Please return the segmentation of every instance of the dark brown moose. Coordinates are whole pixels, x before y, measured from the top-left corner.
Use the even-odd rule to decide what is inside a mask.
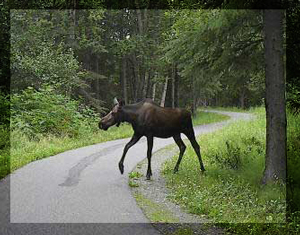
[[[185,151],[186,147],[180,136],[182,133],[186,135],[190,141],[198,157],[200,164],[201,171],[205,171],[200,152],[200,148],[195,138],[190,112],[184,109],[174,108],[164,108],[157,105],[150,99],[145,99],[142,101],[134,104],[124,105],[124,102],[114,98],[114,106],[111,112],[101,119],[99,126],[100,129],[106,130],[111,126],[115,125],[119,126],[121,122],[128,122],[133,126],[134,133],[130,141],[126,145],[119,163],[119,168],[122,175],[124,171],[124,167],[123,163],[126,154],[130,147],[131,147],[139,141],[142,136],[146,136],[148,145],[147,155],[148,161],[148,168],[146,178],[148,181],[152,175],[151,166],[151,159],[153,143],[153,137],[166,138],[173,137],[180,150],[179,158],[174,169],[174,174],[178,171],[180,162]]]

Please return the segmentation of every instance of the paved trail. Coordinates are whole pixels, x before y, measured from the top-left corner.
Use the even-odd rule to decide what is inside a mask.
[[[0,182],[0,234],[36,234],[40,235],[47,234],[154,234],[159,234],[151,225],[135,202],[128,185],[128,174],[146,155],[147,143],[144,137],[128,151],[124,164],[125,170],[122,176],[118,168],[118,162],[122,154],[123,148],[129,139],[116,140],[68,151],[45,159],[33,162],[16,171]],[[231,116],[229,121],[194,127],[196,135],[213,131],[222,127],[232,121],[251,118],[250,114],[226,112],[219,112]],[[173,143],[173,139],[159,139],[155,138],[153,152]],[[9,199],[9,189],[10,191],[10,202]]]

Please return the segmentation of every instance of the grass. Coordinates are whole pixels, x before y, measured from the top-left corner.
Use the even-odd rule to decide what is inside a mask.
[[[43,136],[35,140],[31,140],[25,135],[19,132],[15,131],[11,133],[10,166],[12,172],[21,167],[33,161],[45,158],[68,150],[99,143],[103,142],[117,139],[126,138],[132,136],[133,132],[131,125],[127,124],[123,124],[119,127],[111,127],[108,131],[98,130],[91,132],[87,132],[81,133],[78,137],[74,138],[68,137]],[[228,117],[223,115],[201,112],[200,111],[196,117],[196,125],[208,123],[214,121],[219,121],[227,119]],[[9,173],[9,171],[7,167],[0,169],[0,176],[3,177]]]
[[[204,106],[200,109],[205,110],[217,110],[221,111],[236,112],[241,112],[245,113],[252,112],[255,108],[252,107],[248,109],[243,109],[239,107],[223,107],[215,106],[217,107],[210,106],[206,107]]]
[[[130,187],[139,187],[139,184],[135,181],[139,178],[143,176],[144,175],[137,171],[133,171],[129,173],[129,183],[128,183]]]
[[[200,144],[204,163],[207,171],[203,174],[200,173],[199,164],[194,152],[189,146],[184,156],[178,173],[173,175],[173,168],[177,160],[177,155],[172,158],[163,166],[162,172],[171,191],[169,198],[173,201],[185,207],[189,212],[200,215],[205,214],[216,223],[220,223],[229,224],[228,228],[235,233],[242,234],[257,231],[251,234],[265,234],[266,225],[260,226],[259,223],[265,223],[272,227],[275,235],[279,225],[286,222],[286,203],[285,186],[279,183],[262,186],[260,183],[264,167],[265,145],[265,112],[263,108],[258,108],[251,111],[252,113],[256,114],[257,118],[251,121],[239,121],[231,124],[221,130],[201,136],[198,140]],[[258,226],[244,226],[241,232],[237,223],[247,223],[258,224]]]
[[[119,127],[112,127],[107,131],[99,130],[93,133],[87,133],[80,135],[76,138],[64,137],[46,136],[42,137],[35,141],[33,140],[29,140],[28,137],[18,132],[11,132],[11,160],[10,164],[11,168],[11,172],[33,161],[45,158],[46,157],[52,156],[61,152],[72,149],[107,141],[124,138],[130,137],[133,133],[131,126],[126,124],[124,124]]]
[[[193,235],[193,230],[190,228],[181,228],[179,229],[170,235]]]
[[[141,194],[137,192],[134,196],[138,204],[146,214],[147,218],[149,218],[151,222],[156,223],[178,223],[179,219],[173,216],[171,212],[166,208],[162,205],[154,202],[145,197]]]
[[[4,177],[5,175],[9,174],[9,157],[10,153],[9,146],[9,134],[10,136],[9,127],[6,125],[0,125],[0,179]]]
[[[192,121],[194,126],[199,125],[207,124],[212,123],[224,121],[230,119],[230,117],[225,115],[220,114],[216,115],[215,114],[217,113],[212,113],[204,112],[200,110],[196,113],[195,117],[193,117]]]

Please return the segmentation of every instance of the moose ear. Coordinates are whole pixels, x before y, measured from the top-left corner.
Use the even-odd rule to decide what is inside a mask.
[[[114,105],[119,104],[119,102],[117,98],[115,97],[113,101]]]

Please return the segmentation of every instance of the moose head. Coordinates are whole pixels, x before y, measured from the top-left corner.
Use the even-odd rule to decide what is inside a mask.
[[[111,111],[104,117],[100,120],[99,124],[99,128],[106,131],[110,127],[116,124],[117,128],[119,126],[121,121],[122,121],[123,112],[122,111],[122,106],[124,106],[124,101],[114,98],[114,105]]]

